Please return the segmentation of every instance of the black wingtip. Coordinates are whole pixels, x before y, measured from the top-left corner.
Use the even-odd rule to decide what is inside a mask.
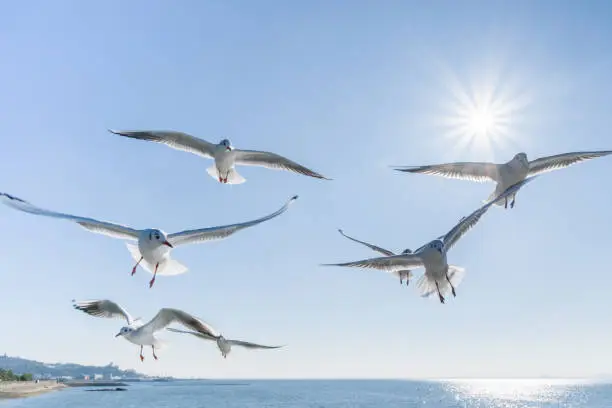
[[[298,199],[299,197],[299,195],[295,195],[291,197],[290,200],[290,201],[294,201]]]
[[[1,193],[0,191],[0,196],[2,196],[6,197],[11,200],[16,201],[22,202],[23,203],[28,204],[26,201],[15,196],[11,195],[7,193]]]

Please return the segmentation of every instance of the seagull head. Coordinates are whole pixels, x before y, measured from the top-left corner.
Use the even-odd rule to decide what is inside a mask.
[[[159,245],[164,245],[173,248],[173,245],[168,241],[167,234],[163,231],[156,229],[152,229],[147,231],[147,237],[150,242]]]
[[[233,149],[233,148],[229,139],[223,139],[222,141],[221,139],[220,145],[224,147],[226,151],[232,151]]]
[[[412,254],[412,251],[410,249],[406,249],[401,252],[402,255],[407,254]]]
[[[519,153],[514,156],[514,160],[516,160],[520,162],[525,165],[527,165],[529,164],[528,159],[526,153],[522,152]]]
[[[133,329],[129,327],[122,327],[120,331],[114,336],[117,337],[124,336],[132,331],[133,331]]]
[[[428,246],[433,249],[438,251],[441,253],[442,253],[444,245],[444,244],[441,240],[437,239],[437,240],[432,241]]]

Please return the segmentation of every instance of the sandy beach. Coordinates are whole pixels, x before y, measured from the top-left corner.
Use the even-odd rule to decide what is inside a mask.
[[[7,398],[19,398],[37,395],[66,387],[64,385],[53,380],[54,381],[39,381],[37,384],[35,381],[13,382],[0,382],[0,399]]]

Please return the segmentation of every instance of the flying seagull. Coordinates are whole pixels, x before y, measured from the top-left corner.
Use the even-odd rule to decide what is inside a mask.
[[[178,323],[200,334],[207,335],[211,335],[215,333],[213,329],[201,320],[188,313],[181,310],[170,308],[161,308],[154,318],[144,325],[140,319],[133,319],[126,309],[113,301],[104,299],[105,300],[97,300],[73,302],[73,307],[92,316],[103,318],[122,318],[126,320],[127,326],[122,327],[115,337],[122,337],[132,343],[140,346],[140,359],[144,362],[144,357],[142,353],[144,346],[151,346],[154,359],[158,359],[155,353],[155,348],[160,348],[163,344],[154,334],[173,323]]]
[[[480,219],[494,203],[504,200],[509,196],[516,194],[521,187],[536,177],[530,177],[510,187],[494,200],[482,206],[466,217],[462,218],[449,232],[417,249],[414,253],[388,256],[368,259],[352,262],[333,264],[327,264],[323,266],[342,266],[378,269],[391,272],[414,268],[423,267],[426,271],[417,284],[423,298],[437,293],[441,303],[445,303],[444,295],[450,286],[451,293],[456,296],[455,286],[458,284],[457,280],[461,279],[464,273],[464,269],[447,263],[447,253],[464,234],[477,224]]]
[[[497,183],[495,189],[484,203],[488,203],[504,191],[510,186],[530,177],[555,170],[568,167],[576,163],[612,154],[612,151],[593,151],[589,152],[573,152],[540,158],[529,162],[526,153],[517,153],[512,160],[502,164],[497,164],[485,162],[463,162],[407,167],[396,167],[397,171],[413,173],[419,173],[478,182],[487,182],[491,181]],[[505,209],[511,199],[510,207],[513,208],[515,203],[515,195],[511,195],[504,203]],[[503,205],[500,201],[495,205]]]
[[[373,250],[382,254],[386,256],[390,256],[397,255],[391,251],[363,241],[356,239],[345,234],[342,229],[338,229],[339,233],[348,239],[366,246]],[[401,285],[404,279],[406,280],[406,286],[408,286],[411,278],[413,277],[413,272],[409,269],[401,270],[391,271],[392,274],[398,277]],[[409,249],[406,249],[400,253],[403,254],[410,254],[413,252]]]
[[[224,359],[228,357],[227,356],[231,350],[232,346],[239,346],[251,349],[276,349],[284,346],[269,346],[238,340],[227,339],[218,332],[211,328],[211,333],[205,333],[194,331],[188,331],[172,328],[167,328],[168,331],[176,332],[177,333],[190,334],[205,340],[215,341]]]
[[[138,266],[143,266],[145,270],[154,274],[148,286],[153,286],[157,274],[164,275],[178,275],[186,272],[188,268],[170,257],[171,250],[180,245],[223,239],[243,229],[251,227],[279,216],[287,210],[292,202],[296,200],[299,196],[294,196],[281,208],[273,213],[258,219],[241,223],[183,231],[169,234],[159,229],[145,229],[139,230],[118,224],[46,210],[35,206],[17,197],[4,193],[0,193],[0,201],[9,206],[18,210],[29,213],[74,221],[89,231],[129,241],[137,241],[137,246],[126,241],[126,246],[136,263],[131,272],[133,276]]]
[[[173,149],[181,150],[214,160],[214,164],[206,170],[209,175],[224,184],[240,184],[246,181],[235,169],[235,165],[262,166],[270,169],[285,170],[316,178],[330,180],[322,175],[280,155],[266,151],[244,150],[235,149],[227,138],[215,144],[182,132],[158,130],[130,131],[113,130],[109,129],[110,133],[130,138],[155,142],[165,144]]]

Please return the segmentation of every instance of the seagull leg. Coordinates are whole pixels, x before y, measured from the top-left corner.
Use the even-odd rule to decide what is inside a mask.
[[[144,357],[142,353],[143,351],[143,347],[141,344],[140,353],[140,358],[142,363],[144,361]]]
[[[444,298],[440,292],[438,283],[436,280],[436,286],[439,297],[440,302],[443,304],[445,303],[445,299]]]
[[[505,200],[505,204],[504,208],[507,209],[508,205],[508,199],[506,195]]]
[[[155,283],[156,275],[159,265],[159,263],[157,263],[155,267],[153,278],[151,280],[149,284],[149,285],[151,289],[154,283]]]
[[[453,297],[456,297],[456,293],[455,289],[450,280],[448,276],[448,272],[446,275],[446,279],[451,287],[452,291]]]
[[[132,277],[136,272],[136,270],[140,263],[143,259],[142,255],[140,259],[133,268],[131,273]]]
[[[155,360],[158,360],[158,358],[155,353],[155,347],[156,346],[152,345],[152,353]]]
[[[510,202],[510,207],[511,209],[514,208],[515,202],[515,195],[513,195],[511,203]]]

